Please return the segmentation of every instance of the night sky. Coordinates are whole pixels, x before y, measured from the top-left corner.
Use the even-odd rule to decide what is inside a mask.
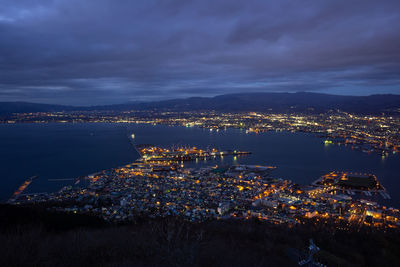
[[[317,0],[235,1],[201,0],[197,1],[181,0],[140,1],[126,0],[0,0],[0,101],[22,101],[78,105],[88,105],[122,103],[130,101],[145,101],[198,96],[212,96],[221,94],[243,92],[290,92],[305,91],[352,95],[364,95],[386,93],[400,94],[400,0],[351,0],[341,1]]]

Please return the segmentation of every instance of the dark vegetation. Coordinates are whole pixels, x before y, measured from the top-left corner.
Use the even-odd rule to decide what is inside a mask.
[[[383,112],[390,114],[398,114],[400,106],[400,95],[390,95],[352,96],[334,95],[315,93],[300,92],[298,93],[250,93],[230,94],[211,97],[196,97],[153,102],[120,104],[103,106],[79,107],[27,103],[23,102],[0,102],[0,114],[32,112],[69,111],[73,110],[78,111],[87,111],[96,110],[100,111],[151,110],[192,111],[208,111],[213,110],[227,112],[255,111],[262,112],[296,112],[319,113],[339,109],[347,112],[369,114],[380,114]]]
[[[90,216],[49,212],[36,207],[19,207],[0,205],[0,266],[296,266],[295,255],[297,250],[306,251],[310,237],[322,249],[316,256],[320,262],[332,266],[400,266],[400,236],[398,231],[383,232],[364,229],[357,231],[327,231],[325,227],[316,226],[312,224],[291,227],[269,224],[253,220],[247,221],[216,221],[198,224],[185,222],[172,218],[154,220],[139,218],[136,222],[122,225],[112,225]]]

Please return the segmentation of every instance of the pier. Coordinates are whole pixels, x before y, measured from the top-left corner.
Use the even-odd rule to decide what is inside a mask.
[[[13,194],[9,200],[6,202],[11,203],[12,203],[16,202],[18,198],[26,189],[33,181],[34,180],[38,178],[38,176],[34,176],[30,177],[26,180],[25,181]]]
[[[140,151],[137,147],[134,141],[135,135],[133,133],[129,134],[128,132],[128,138],[131,144],[139,155],[139,156],[143,156],[142,155]]]

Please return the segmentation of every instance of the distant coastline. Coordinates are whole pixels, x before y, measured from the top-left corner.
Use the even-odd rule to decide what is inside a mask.
[[[254,93],[241,93],[221,95],[213,97],[195,97],[160,101],[127,103],[107,105],[76,106],[22,102],[0,102],[0,115],[4,115],[15,113],[46,112],[75,111],[117,111],[140,110],[144,111],[149,110],[192,111],[196,110],[211,111],[225,111],[229,112],[246,111],[271,112],[303,112],[312,113],[327,112],[331,110],[338,110],[363,114],[379,114],[383,113],[392,114],[400,114],[400,95],[386,94],[363,96],[336,95],[317,93],[304,92],[292,93],[266,93],[256,92]]]

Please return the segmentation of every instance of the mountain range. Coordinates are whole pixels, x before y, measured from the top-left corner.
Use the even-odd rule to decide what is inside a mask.
[[[398,113],[400,110],[400,95],[387,94],[364,96],[350,96],[323,94],[319,93],[300,92],[296,93],[247,93],[229,94],[212,97],[196,97],[149,102],[141,102],[99,106],[90,106],[84,107],[42,104],[23,102],[0,102],[0,114],[36,112],[73,111],[114,111],[137,110],[143,111],[147,110],[190,111],[207,111],[211,110],[225,112],[255,111],[260,112],[327,112],[331,110],[338,110],[355,113],[371,114],[386,113]]]

